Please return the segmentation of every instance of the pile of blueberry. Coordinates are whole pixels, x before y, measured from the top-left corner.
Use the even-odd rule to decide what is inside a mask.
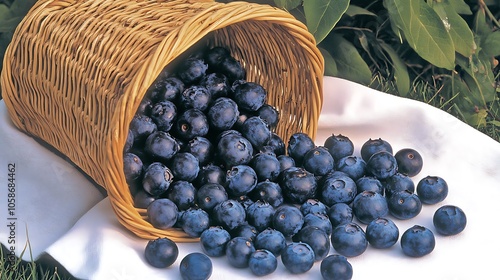
[[[187,255],[180,264],[180,273],[183,279],[208,279],[213,271],[210,257],[225,257],[233,268],[248,268],[257,276],[269,275],[276,270],[279,258],[289,272],[295,274],[308,272],[318,261],[323,279],[351,279],[353,271],[347,258],[361,255],[370,244],[375,248],[389,248],[399,240],[399,229],[390,217],[401,220],[413,218],[420,213],[423,204],[435,204],[444,200],[449,192],[445,179],[435,176],[426,176],[415,185],[411,178],[421,171],[424,160],[414,149],[403,149],[394,153],[390,144],[382,139],[370,139],[363,144],[359,156],[354,155],[354,145],[347,136],[331,134],[320,147],[305,133],[297,132],[288,139],[283,139],[273,131],[279,122],[279,111],[266,103],[267,92],[261,85],[246,80],[244,67],[223,47],[214,47],[194,54],[181,61],[174,71],[163,71],[144,97],[131,123],[124,154],[124,172],[136,207],[147,209],[147,219],[155,227],[161,229],[180,228],[190,236],[199,238],[202,251]],[[436,243],[431,229],[416,225],[403,233],[400,241],[403,252],[408,256],[420,257],[430,253]],[[178,246],[167,237],[148,241],[144,257],[153,267],[169,267],[178,257]],[[433,218],[436,231],[444,235],[459,234],[466,226],[466,216],[457,206],[446,205],[438,209]],[[332,246],[336,253],[328,255]]]

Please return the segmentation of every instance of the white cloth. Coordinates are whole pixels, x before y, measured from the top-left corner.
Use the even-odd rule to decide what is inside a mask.
[[[436,175],[445,179],[449,186],[449,196],[438,205],[424,205],[422,212],[415,218],[404,221],[394,219],[401,233],[417,223],[434,231],[432,216],[437,207],[447,204],[459,206],[467,214],[467,228],[456,236],[446,237],[435,233],[436,247],[432,253],[421,258],[406,257],[402,252],[399,242],[390,249],[379,250],[369,246],[365,253],[348,261],[353,265],[355,279],[485,279],[497,274],[495,253],[500,251],[500,240],[497,236],[500,227],[495,221],[500,209],[500,144],[446,113],[423,103],[393,96],[342,79],[324,77],[324,104],[319,123],[316,145],[323,145],[326,138],[332,134],[343,134],[353,141],[357,155],[362,144],[370,138],[381,138],[390,142],[395,152],[403,148],[415,148],[424,158],[424,168],[414,179],[415,184],[426,175]],[[16,213],[17,220],[16,245],[18,255],[26,241],[25,226],[27,227],[34,258],[44,252],[48,253],[78,279],[180,279],[178,265],[184,255],[193,251],[202,251],[198,243],[178,244],[180,251],[177,261],[168,269],[156,269],[146,264],[143,255],[147,240],[141,240],[130,233],[119,224],[107,199],[83,176],[69,164],[14,128],[7,117],[5,104],[0,104],[0,126],[2,130],[0,137],[0,182],[0,220],[7,225],[7,163],[16,163]],[[229,266],[225,257],[212,258],[214,267],[212,279],[255,279],[249,269],[236,269]],[[318,262],[306,274],[294,275],[288,272],[279,259],[278,269],[265,279],[321,279]],[[9,233],[2,225],[0,242],[8,247]]]

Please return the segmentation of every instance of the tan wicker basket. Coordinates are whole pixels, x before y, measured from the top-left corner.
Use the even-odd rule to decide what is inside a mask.
[[[5,55],[1,80],[2,94],[13,122],[21,130],[47,143],[65,156],[106,190],[114,210],[121,224],[141,238],[168,237],[179,242],[197,241],[180,230],[159,230],[146,221],[144,210],[133,208],[133,201],[123,173],[123,150],[130,122],[148,88],[164,67],[195,45],[228,47],[235,58],[241,61],[247,72],[247,80],[262,84],[268,91],[268,103],[279,109],[281,118],[277,133],[286,140],[294,132],[303,131],[315,138],[322,100],[323,59],[312,36],[303,24],[286,12],[269,6],[243,2],[217,3],[212,1],[98,0],[39,0],[19,25]]]

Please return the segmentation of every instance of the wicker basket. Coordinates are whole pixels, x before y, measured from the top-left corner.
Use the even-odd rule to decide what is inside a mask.
[[[121,224],[141,238],[168,237],[179,242],[197,241],[180,230],[162,230],[154,228],[145,218],[144,210],[133,208],[133,201],[123,173],[123,150],[130,122],[148,88],[166,65],[196,45],[227,47],[235,58],[241,61],[247,72],[247,80],[262,84],[268,91],[268,102],[280,111],[281,120],[276,132],[285,140],[294,132],[305,131],[314,139],[322,103],[322,91],[323,59],[306,27],[286,12],[269,6],[243,2],[217,3],[212,1],[82,0],[39,0],[19,25],[5,55],[1,80],[2,94],[13,122],[19,129],[48,144],[60,152],[106,190],[114,210]]]

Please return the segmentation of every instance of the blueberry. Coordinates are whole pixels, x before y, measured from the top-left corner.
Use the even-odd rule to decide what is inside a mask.
[[[281,172],[291,167],[295,167],[296,166],[295,161],[293,158],[287,155],[278,155],[277,158],[280,164],[280,172]]]
[[[204,166],[213,160],[214,155],[215,151],[215,147],[210,140],[206,138],[201,136],[197,136],[192,139],[188,142],[184,148],[184,151],[190,153],[195,156],[198,160],[200,166]]]
[[[304,222],[303,227],[310,226],[318,227],[322,230],[329,236],[331,235],[333,228],[333,227],[329,218],[327,214],[323,213],[310,213],[304,216]]]
[[[249,267],[252,273],[257,276],[264,276],[268,275],[272,273],[276,270],[277,266],[277,259],[272,252],[264,249],[259,249],[252,253],[249,259]]]
[[[146,209],[152,201],[153,202],[156,198],[157,197],[153,196],[142,189],[140,189],[134,196],[134,207],[139,208]]]
[[[148,242],[145,248],[144,255],[147,262],[154,267],[159,268],[165,268],[171,266],[176,260],[178,256],[179,251],[176,243],[168,238],[164,237],[165,238],[156,238],[158,239],[148,241]]]
[[[224,74],[228,79],[230,83],[231,83],[237,80],[244,79],[245,79],[246,75],[246,71],[238,60],[231,56],[226,56],[219,64],[217,68],[220,73]]]
[[[392,147],[389,142],[380,138],[376,139],[371,139],[371,138],[365,142],[362,146],[360,151],[362,159],[366,161],[367,163],[370,158],[374,154],[382,151],[387,152],[392,155],[393,151]]]
[[[335,167],[336,170],[343,172],[347,174],[355,181],[364,176],[366,172],[366,163],[362,158],[357,156],[351,155],[352,156],[348,156],[341,158],[336,162]]]
[[[190,57],[181,62],[177,70],[177,73],[180,79],[186,84],[192,84],[198,82],[205,76],[208,66],[202,59],[194,57]]]
[[[174,123],[177,116],[177,107],[173,102],[169,101],[162,101],[155,104],[154,105],[151,110],[151,116],[152,120],[156,123],[157,129],[162,131],[169,132],[173,126]]]
[[[222,226],[229,231],[233,230],[237,227],[245,223],[246,221],[246,213],[244,207],[240,203],[233,199],[229,199],[219,203],[214,207],[212,212],[213,214],[213,218],[216,224]]]
[[[200,243],[203,250],[208,256],[213,257],[219,257],[225,255],[226,245],[231,239],[231,237],[228,231],[224,229],[220,226],[211,226],[202,233],[200,237]]]
[[[390,214],[398,219],[403,220],[410,219],[417,216],[421,211],[422,207],[422,203],[417,195],[408,191],[402,191],[393,194],[387,201],[388,206]]]
[[[236,122],[240,113],[237,105],[232,99],[225,97],[221,97],[216,99],[212,106],[208,109],[207,115],[211,128],[221,131],[231,129]]]
[[[225,184],[226,180],[226,173],[220,166],[210,163],[208,165],[202,166],[198,174],[196,181],[195,187],[197,186],[199,187],[205,185],[203,184],[212,183],[216,183],[221,185]]]
[[[278,157],[285,154],[286,152],[286,148],[285,144],[283,140],[277,133],[273,132],[271,132],[271,136],[268,142],[266,143],[265,144],[266,147],[270,147],[272,152]]]
[[[124,174],[127,182],[134,182],[140,178],[142,174],[143,170],[143,163],[141,159],[136,155],[132,153],[125,153],[123,157],[124,170]]]
[[[465,214],[462,209],[456,206],[450,205],[444,205],[436,210],[433,216],[433,223],[435,228],[438,233],[446,236],[455,235],[461,232],[465,229],[467,223],[467,219]]]
[[[435,239],[434,235],[431,230],[425,227],[419,225],[415,225],[408,229],[402,234],[400,243],[404,254],[411,257],[421,257],[426,255],[430,253],[434,250],[435,246]]]
[[[313,213],[321,213],[326,214],[327,210],[328,207],[316,198],[311,198],[307,200],[301,205],[300,204],[300,209],[303,215],[305,216],[308,214]]]
[[[132,131],[130,130],[129,129],[127,136],[123,151],[125,153],[130,152],[132,147],[134,143],[134,135]]]
[[[304,218],[302,214],[298,208],[292,205],[284,204],[276,209],[275,213],[273,217],[273,227],[283,233],[284,237],[290,237],[297,233],[302,227],[304,222]]]
[[[333,134],[327,138],[324,143],[324,147],[326,147],[334,159],[335,161],[340,159],[341,158],[352,155],[354,151],[354,147],[353,143],[348,137],[341,135],[342,134],[336,135]]]
[[[208,134],[209,128],[208,120],[203,112],[197,109],[189,109],[180,114],[175,124],[177,133],[181,139],[188,141],[192,139],[197,136],[204,136]]]
[[[168,198],[176,204],[179,210],[186,210],[195,205],[195,201],[196,195],[196,189],[191,182],[180,180],[171,183],[168,192]]]
[[[161,229],[167,229],[172,228],[177,221],[178,215],[178,209],[176,205],[170,200],[166,198],[159,198],[150,203],[147,209],[147,214],[149,222],[156,228]]]
[[[212,262],[208,256],[202,253],[194,252],[195,253],[190,253],[184,257],[180,263],[179,268],[180,274],[183,280],[205,280],[209,279],[212,274],[213,268]]]
[[[349,223],[353,221],[354,214],[352,209],[348,204],[344,203],[336,203],[330,207],[329,208],[327,212],[327,214],[329,218],[333,228],[337,227],[339,225]]]
[[[154,160],[159,161],[166,163],[179,152],[180,146],[176,139],[167,132],[161,131],[157,131],[148,136],[144,148],[145,152]]]
[[[226,48],[218,46],[217,46],[210,49],[205,52],[204,59],[212,70],[220,65],[225,58],[231,56],[230,51]]]
[[[422,203],[427,204],[435,204],[442,201],[447,197],[448,193],[448,186],[446,181],[442,178],[438,176],[427,176],[423,178],[418,182],[416,190],[419,197]]]
[[[178,103],[183,110],[190,109],[197,109],[203,112],[207,110],[212,101],[211,96],[207,89],[205,87],[198,85],[191,85],[185,89],[182,93],[179,98],[180,99]]]
[[[228,80],[226,76],[220,73],[211,73],[207,75],[200,81],[200,85],[206,88],[208,91],[210,95],[212,100],[215,100],[220,97],[227,97],[229,93],[230,89],[229,81]]]
[[[258,182],[258,178],[256,173],[254,169],[247,165],[236,165],[227,171],[225,187],[229,194],[234,196],[238,196],[245,195],[252,191],[256,186]]]
[[[308,135],[304,133],[299,132],[291,135],[288,141],[287,151],[288,155],[292,157],[297,165],[301,165],[304,157],[307,152],[312,149],[316,147],[314,142]]]
[[[256,111],[257,115],[263,119],[267,123],[269,127],[273,129],[274,127],[275,129],[278,124],[279,120],[279,113],[276,108],[268,104],[264,104]]]
[[[134,137],[134,144],[137,145],[142,145],[148,136],[157,130],[157,126],[154,122],[150,117],[145,115],[140,114],[134,116],[129,125],[129,130],[133,133]]]
[[[209,212],[219,203],[228,200],[228,195],[226,191],[222,185],[215,183],[207,183],[199,188],[196,194],[197,205],[205,211]]]
[[[136,111],[136,115],[141,115],[150,116],[152,108],[154,104],[154,101],[146,96],[141,101]]]
[[[210,220],[209,216],[207,212],[200,208],[191,208],[186,210],[185,210],[181,217],[180,223],[182,228],[185,233],[192,237],[199,237],[205,230],[209,228],[210,224]]]
[[[296,234],[291,238],[295,242],[302,242],[308,244],[314,252],[314,260],[319,261],[325,258],[328,254],[330,250],[331,242],[330,244],[330,239],[327,233],[321,229],[317,227],[313,226],[305,226]]]
[[[323,177],[320,184],[320,201],[326,205],[331,206],[337,203],[344,203],[348,204],[352,202],[357,194],[357,187],[353,179],[351,179],[346,173],[340,172],[342,173],[331,173]]]
[[[369,224],[374,219],[386,216],[389,212],[388,204],[386,198],[380,194],[375,192],[369,191],[364,191],[357,195],[353,202],[353,212],[355,216],[361,223],[365,224]]]
[[[239,165],[245,165],[249,163],[252,158],[253,154],[253,147],[251,143],[245,137],[234,134],[227,134],[222,136],[217,145],[217,154],[224,163],[227,169],[231,168],[232,166]]]
[[[398,172],[405,174],[410,177],[417,175],[421,170],[423,166],[423,158],[416,150],[409,148],[398,150],[394,156],[395,156],[398,166]]]
[[[265,249],[273,253],[276,257],[281,255],[282,252],[286,246],[286,239],[284,235],[279,231],[272,228],[268,228],[258,233],[254,240],[255,248],[260,249]]]
[[[303,165],[306,170],[312,173],[317,176],[322,176],[328,173],[333,170],[334,166],[334,160],[326,147],[319,146],[309,150],[304,156],[303,161]]]
[[[371,191],[379,193],[383,195],[384,195],[384,187],[381,182],[381,181],[376,178],[372,176],[364,176],[356,180],[357,192],[360,193],[366,190],[367,191]]]
[[[257,229],[254,226],[247,223],[238,226],[230,232],[232,238],[237,237],[243,237],[248,239],[252,241],[252,243],[255,239],[255,238],[258,233]]]
[[[408,176],[401,173],[395,173],[394,175],[387,178],[383,181],[383,184],[385,192],[385,196],[389,198],[395,193],[402,191],[408,191],[412,193],[415,192],[415,186],[413,180],[409,177]]]
[[[259,200],[264,201],[268,203],[275,208],[278,207],[284,203],[284,198],[282,193],[282,189],[278,183],[266,180],[258,183],[253,191],[249,194],[251,198],[255,201]]]
[[[306,272],[310,270],[314,264],[315,257],[313,249],[306,243],[298,242],[292,242],[285,247],[281,256],[282,262],[288,271],[289,271],[293,274],[301,274]]]
[[[391,220],[387,218],[377,218],[370,222],[366,228],[366,237],[370,245],[371,245],[375,248],[382,249],[386,249],[392,247],[397,241],[399,237],[399,230],[395,223]]]
[[[323,280],[331,280],[333,279],[338,280],[348,280],[352,279],[353,274],[353,270],[352,266],[349,262],[346,257],[338,254],[332,254],[323,259],[320,266],[320,270]]]
[[[280,173],[280,164],[275,154],[271,153],[258,153],[254,155],[250,163],[250,165],[255,171],[257,175],[259,182],[262,181],[268,180],[272,181],[276,181]]]
[[[304,203],[307,199],[316,197],[318,187],[316,179],[313,174],[301,167],[293,167],[287,169],[283,171],[281,180],[280,185],[282,187],[283,191],[284,198],[288,200],[290,203],[299,204]]]
[[[271,136],[271,131],[269,127],[263,119],[257,116],[252,116],[245,121],[241,126],[240,130],[243,136],[248,139],[255,149],[258,149],[262,147],[270,140]]]
[[[332,246],[338,253],[343,255],[347,257],[353,257],[358,256],[365,252],[367,248],[368,244],[365,233],[361,227],[358,224],[350,222],[352,223],[342,224],[334,228],[331,237]]]
[[[155,102],[168,101],[176,101],[177,99],[184,90],[185,86],[183,82],[179,78],[175,77],[168,77],[155,83],[156,87],[149,89],[148,93]]]
[[[377,178],[382,180],[390,177],[397,173],[397,164],[396,160],[392,154],[386,151],[381,151],[374,154],[366,161],[366,165],[367,173],[371,174]]]
[[[232,267],[239,268],[245,268],[249,266],[249,261],[250,257],[256,250],[251,240],[247,238],[241,237],[235,237],[228,242],[226,246],[226,256],[229,263]]]
[[[248,223],[254,226],[259,232],[271,226],[272,226],[272,221],[275,211],[274,207],[267,202],[258,200],[247,207],[246,211],[246,215]]]
[[[190,153],[184,152],[180,152],[175,155],[171,160],[170,165],[171,170],[176,180],[182,180],[190,182],[194,181],[197,177],[200,169],[198,160],[195,156]]]
[[[144,190],[148,193],[153,196],[158,196],[162,194],[167,191],[171,184],[173,180],[173,175],[170,169],[161,163],[156,162],[151,164],[146,168],[142,181],[142,185]]]

